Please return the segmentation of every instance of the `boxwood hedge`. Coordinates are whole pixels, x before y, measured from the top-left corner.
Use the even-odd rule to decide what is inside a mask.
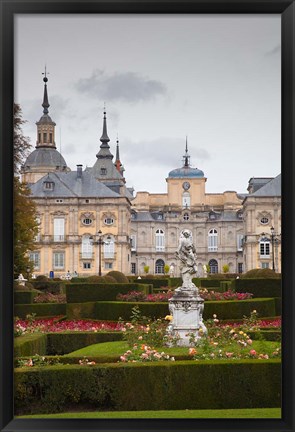
[[[67,315],[68,319],[94,318],[100,320],[116,321],[120,318],[125,320],[129,320],[132,313],[132,308],[136,306],[139,308],[142,315],[153,318],[162,318],[169,314],[168,302],[94,302],[90,303],[76,303],[67,305]],[[227,319],[241,319],[245,316],[249,316],[253,310],[257,310],[260,317],[271,317],[276,316],[276,306],[275,299],[249,299],[251,300],[225,301],[206,301],[204,308],[204,319],[212,318],[213,314],[217,314],[218,318],[222,320]]]
[[[247,292],[251,293],[256,297],[281,297],[282,293],[281,279],[277,278],[270,279],[263,279],[259,278],[255,279],[250,278],[248,279],[237,279],[233,281],[233,286],[235,287],[235,291],[243,293]]]
[[[34,290],[15,290],[14,293],[14,304],[29,304],[33,303],[34,299],[35,296],[39,294],[39,292]]]
[[[155,410],[216,409],[274,407],[279,407],[281,402],[281,363],[277,360],[244,360],[240,361],[191,362],[193,361],[121,364],[98,364],[92,367],[76,365],[26,368],[17,369],[15,373],[15,405],[16,415],[27,414],[57,412],[80,407],[99,410]]]
[[[148,294],[152,291],[152,286],[147,284],[129,283],[131,284],[117,283],[108,284],[104,283],[100,284],[94,283],[69,283],[66,287],[66,293],[67,303],[91,302],[92,301],[107,301],[116,300],[117,295],[120,293],[125,294],[131,291],[142,291]]]
[[[15,357],[31,356],[36,354],[43,355],[47,355],[47,338],[46,334],[35,333],[37,334],[30,334],[14,338],[14,353]]]
[[[59,303],[41,303],[39,304],[16,304],[14,307],[14,315],[18,317],[23,319],[30,314],[35,313],[37,317],[52,317],[66,314],[66,303],[57,304]]]

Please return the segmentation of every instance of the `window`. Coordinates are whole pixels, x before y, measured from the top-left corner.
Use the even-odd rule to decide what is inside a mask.
[[[163,260],[162,259],[158,259],[155,264],[155,273],[158,274],[163,274],[164,272],[164,265],[165,265]]]
[[[190,193],[188,192],[183,192],[182,197],[182,203],[183,207],[188,208],[190,208]]]
[[[243,235],[241,234],[237,234],[237,249],[238,251],[242,251],[243,247]]]
[[[54,185],[55,185],[53,181],[47,181],[49,180],[45,181],[44,180],[43,186],[46,191],[53,190],[54,190]]]
[[[107,169],[103,167],[102,167],[100,171],[101,175],[106,175],[107,173]]]
[[[36,269],[37,271],[40,267],[40,253],[38,252],[31,252],[29,256],[30,261],[33,263],[35,271]]]
[[[83,224],[86,225],[91,225],[92,223],[92,219],[88,218],[84,218],[82,221]]]
[[[113,267],[113,263],[111,262],[105,262],[105,269],[112,269]]]
[[[237,214],[237,218],[239,219],[243,219],[243,215],[242,211],[238,211]]]
[[[270,268],[269,267],[269,263],[267,262],[262,262],[261,264],[261,268],[266,269]]]
[[[110,217],[108,217],[104,219],[104,223],[107,225],[112,225],[114,223],[114,219]]]
[[[218,247],[218,234],[216,229],[211,229],[208,234],[208,251],[213,252],[213,251],[217,251]]]
[[[156,229],[155,241],[156,239],[156,251],[164,251],[165,247],[165,238],[164,231],[162,229],[158,229],[157,231]]]
[[[83,262],[83,269],[87,270],[90,269],[91,269],[91,263],[89,262]]]
[[[269,258],[270,256],[270,244],[269,240],[264,240],[263,238],[260,242],[260,257]]]
[[[243,263],[238,263],[238,273],[243,273]]]
[[[189,214],[188,213],[184,213],[183,218],[183,220],[187,221],[188,219],[189,221]]]
[[[132,274],[136,274],[136,263],[131,263],[131,272]]]
[[[38,141],[40,144],[41,140],[41,133],[38,133]]]
[[[131,251],[136,251],[136,235],[131,235]]]
[[[260,219],[260,223],[263,225],[267,225],[269,223],[269,219],[267,217],[263,217]]]
[[[210,272],[210,274],[213,274],[218,273],[218,264],[216,260],[215,259],[211,259],[209,262]]]
[[[52,143],[52,133],[49,133],[49,142]]]
[[[53,255],[53,268],[56,269],[64,269],[65,259],[65,253],[63,252],[54,252]]]
[[[115,248],[114,241],[110,236],[104,244],[104,258],[114,258],[115,252]]]
[[[37,235],[36,235],[34,240],[37,242],[39,242],[41,240],[40,227],[41,221],[40,217],[36,217],[36,221],[38,225],[38,231]]]
[[[64,201],[61,199],[56,199],[56,201],[55,199],[56,203],[61,203]]]
[[[92,252],[93,254],[92,247],[92,243],[89,235],[84,235],[82,238],[82,255],[81,253],[82,259],[88,258],[92,258]]]
[[[47,134],[45,131],[43,134],[43,143],[46,143],[47,141]]]
[[[209,214],[209,219],[211,220],[215,220],[216,218],[216,214],[212,212]]]
[[[65,238],[64,231],[65,222],[64,218],[54,218],[54,242],[57,242],[64,241]]]

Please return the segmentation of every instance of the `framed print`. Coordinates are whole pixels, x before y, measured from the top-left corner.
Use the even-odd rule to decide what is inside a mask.
[[[1,277],[1,431],[201,430],[294,431],[294,319],[294,41],[294,1],[146,1],[1,1]]]

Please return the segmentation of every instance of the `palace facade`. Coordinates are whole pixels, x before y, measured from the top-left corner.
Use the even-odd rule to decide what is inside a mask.
[[[222,272],[225,265],[234,273],[241,273],[253,268],[268,267],[280,272],[281,266],[281,175],[274,178],[253,178],[249,179],[248,194],[239,194],[233,190],[214,194],[206,192],[206,177],[202,170],[192,167],[186,143],[182,166],[170,171],[166,179],[168,192],[161,194],[154,194],[147,192],[137,192],[134,196],[134,191],[126,186],[123,166],[120,160],[118,139],[116,143],[116,156],[114,162],[109,143],[106,112],[103,116],[101,143],[93,166],[83,169],[82,165],[77,165],[76,171],[71,171],[55,144],[55,123],[49,115],[49,105],[47,89],[48,78],[44,76],[43,114],[37,124],[37,137],[35,150],[29,155],[22,169],[22,181],[27,182],[31,190],[31,196],[36,204],[39,227],[35,250],[30,252],[36,274],[61,276],[68,272],[83,275],[104,274],[112,269],[135,275],[143,274],[147,265],[151,274],[163,274],[166,263],[173,268],[175,276],[180,274],[179,262],[174,258],[181,229],[187,228],[192,231],[197,253],[199,276],[203,275],[203,265],[209,265],[211,273]]]

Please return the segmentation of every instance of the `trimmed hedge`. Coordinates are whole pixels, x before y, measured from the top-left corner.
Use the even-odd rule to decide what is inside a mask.
[[[32,290],[18,290],[14,291],[14,304],[29,304],[33,303],[34,299],[40,292]]]
[[[37,317],[52,317],[62,315],[66,315],[66,303],[61,304],[55,303],[41,303],[39,304],[18,304],[14,306],[14,315],[20,318],[25,319],[27,315],[35,313]]]
[[[65,285],[66,285],[64,281],[50,281],[52,280],[44,281],[32,280],[29,282],[31,282],[35,289],[45,292],[49,292],[53,294],[64,293]]]
[[[90,345],[99,343],[104,342],[109,342],[122,340],[122,333],[117,331],[118,332],[99,332],[95,333],[85,332],[61,333],[47,333],[47,349],[46,351],[48,355],[60,355],[67,354]]]
[[[16,357],[31,356],[37,354],[42,355],[46,355],[47,351],[47,338],[46,334],[36,333],[14,338],[14,356]]]
[[[122,364],[101,364],[91,367],[78,365],[25,368],[17,369],[15,373],[15,405],[16,415],[58,412],[80,407],[99,410],[163,410],[252,408],[279,407],[281,403],[281,364],[279,360],[245,360],[228,362],[223,361],[191,362],[193,361]]]
[[[85,303],[79,304],[71,304],[67,305],[67,315],[68,319],[94,318],[100,320],[117,321],[120,317],[124,320],[129,320],[132,313],[132,308],[135,306],[139,307],[141,314],[148,317],[155,318],[162,318],[169,314],[168,302],[94,302],[87,303],[88,307],[84,308]],[[227,319],[241,319],[245,316],[250,316],[250,313],[255,309],[258,313],[260,317],[269,317],[276,316],[275,299],[250,299],[248,300],[226,301],[206,301],[204,308],[204,319],[212,318],[213,314],[217,314],[218,318],[222,320]]]
[[[131,291],[142,291],[146,294],[149,294],[152,290],[152,285],[133,283],[134,284],[115,283],[109,284],[101,283],[103,284],[87,283],[69,283],[66,287],[66,293],[67,303],[89,302],[94,301],[107,301],[116,300],[118,293],[125,294]]]
[[[277,278],[259,279],[254,279],[250,278],[248,279],[237,279],[233,281],[233,286],[235,287],[235,291],[243,293],[247,292],[252,293],[256,297],[281,297],[282,293],[281,279]]]

